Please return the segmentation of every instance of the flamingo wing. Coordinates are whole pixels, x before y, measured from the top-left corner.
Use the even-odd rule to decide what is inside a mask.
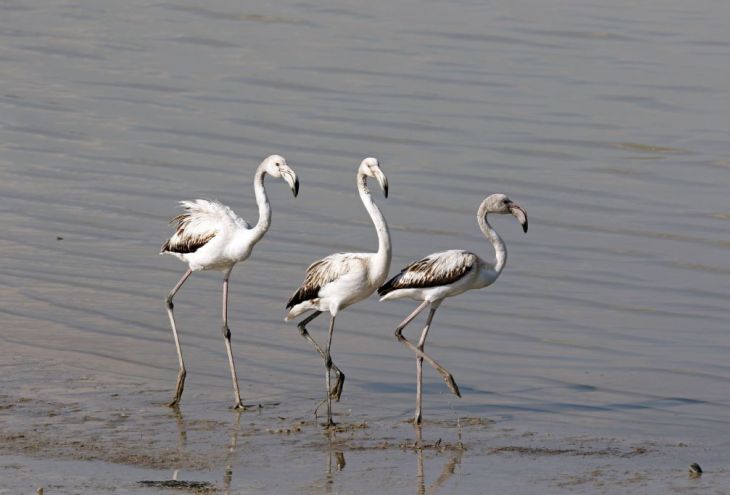
[[[170,221],[177,231],[161,246],[161,253],[167,252],[178,253],[191,253],[195,252],[219,234],[226,231],[232,231],[237,227],[250,228],[246,222],[235,214],[230,208],[217,201],[200,199],[193,201],[181,201],[180,204],[185,210]]]
[[[400,273],[389,280],[378,289],[378,294],[382,296],[399,289],[414,288],[426,288],[447,285],[455,282],[474,270],[477,265],[478,257],[474,253],[458,250],[450,250],[431,254],[417,261],[411,263],[402,269]]]
[[[363,267],[363,259],[358,255],[351,253],[335,253],[313,263],[307,268],[304,282],[302,284],[292,296],[287,303],[286,308],[289,309],[305,301],[311,300],[319,297],[320,291],[327,285],[355,270]]]

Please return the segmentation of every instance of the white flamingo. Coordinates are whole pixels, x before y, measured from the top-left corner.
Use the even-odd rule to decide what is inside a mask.
[[[222,315],[223,321],[222,330],[225,341],[234,389],[236,409],[244,409],[240,394],[230,341],[230,332],[227,321],[228,287],[229,276],[235,264],[247,259],[256,245],[268,230],[271,223],[271,210],[264,186],[265,174],[284,179],[290,187],[295,197],[298,193],[299,183],[296,175],[281,155],[271,155],[260,164],[256,171],[254,181],[255,196],[259,211],[259,219],[255,226],[251,227],[228,207],[219,202],[201,199],[179,202],[186,210],[172,219],[170,223],[175,226],[176,232],[162,245],[160,254],[170,254],[186,262],[189,268],[171,291],[165,300],[179,360],[179,370],[175,395],[169,406],[173,407],[179,404],[183,391],[186,372],[173,313],[173,297],[194,271],[217,270],[223,273]]]
[[[374,202],[367,186],[367,177],[376,178],[387,199],[388,193],[388,181],[381,169],[377,159],[370,157],[361,162],[357,175],[357,185],[360,197],[374,224],[378,238],[378,251],[374,253],[335,253],[310,265],[307,269],[304,282],[288,301],[286,320],[292,319],[308,311],[315,311],[298,324],[300,334],[312,344],[324,360],[326,371],[326,379],[327,427],[333,426],[331,407],[331,398],[340,399],[345,377],[339,368],[332,363],[330,351],[335,319],[339,311],[370,296],[386,279],[390,268],[391,254],[390,234],[384,217]],[[306,325],[325,311],[331,314],[327,344],[324,351],[308,333]],[[337,375],[337,384],[331,389],[331,372],[333,368]]]
[[[487,215],[491,213],[514,215],[523,227],[523,231],[527,233],[528,223],[526,211],[503,194],[493,194],[482,201],[477,213],[477,220],[483,233],[494,247],[496,258],[493,262],[485,261],[475,254],[467,251],[451,250],[431,254],[406,266],[401,272],[378,289],[381,301],[402,298],[409,298],[423,302],[399,324],[395,331],[396,338],[417,354],[417,396],[414,423],[420,425],[422,418],[422,363],[424,359],[437,370],[455,395],[461,397],[459,390],[451,374],[423,351],[426,339],[434,314],[444,299],[457,295],[469,290],[487,287],[495,282],[504,268],[507,257],[506,246],[500,237],[487,221]],[[416,347],[402,335],[402,331],[425,307],[431,305],[426,324]]]

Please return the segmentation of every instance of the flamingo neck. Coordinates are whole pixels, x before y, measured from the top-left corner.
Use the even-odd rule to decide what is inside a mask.
[[[498,276],[506,265],[507,255],[506,247],[502,239],[496,231],[490,225],[486,217],[490,213],[485,200],[480,207],[477,213],[477,219],[482,232],[491,243],[495,251],[495,255],[494,270]]]
[[[264,177],[266,174],[262,163],[257,169],[254,180],[254,184],[255,196],[259,211],[259,218],[257,224],[252,228],[253,240],[254,243],[258,242],[269,229],[271,222],[271,209],[264,185]]]
[[[362,173],[358,173],[357,180],[358,191],[362,202],[368,212],[375,227],[378,238],[378,250],[374,258],[373,273],[370,277],[379,284],[383,282],[389,272],[392,252],[389,229],[383,215],[373,200],[367,184],[367,177]]]

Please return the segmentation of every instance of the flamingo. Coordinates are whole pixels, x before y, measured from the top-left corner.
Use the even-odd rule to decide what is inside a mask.
[[[502,214],[511,214],[517,218],[526,234],[528,227],[528,223],[526,211],[503,194],[493,194],[483,200],[477,211],[477,220],[482,232],[491,243],[495,251],[496,257],[494,261],[486,261],[473,253],[461,250],[450,250],[431,254],[406,266],[399,273],[378,289],[381,301],[404,298],[422,301],[420,305],[395,328],[395,337],[417,355],[417,394],[414,424],[422,424],[422,364],[424,359],[436,369],[456,396],[461,397],[459,389],[452,375],[444,368],[423,351],[426,339],[434,314],[445,298],[455,296],[469,290],[484,288],[494,283],[500,275],[505,265],[507,257],[506,246],[498,234],[487,221],[487,215],[491,213]],[[402,335],[402,331],[427,305],[430,309],[425,326],[416,347]]]
[[[170,223],[175,226],[176,232],[162,245],[160,254],[170,254],[188,263],[188,269],[170,292],[165,301],[179,360],[179,370],[174,398],[168,405],[172,407],[178,406],[182,396],[186,372],[173,311],[173,298],[193,272],[205,270],[216,270],[223,273],[222,316],[223,320],[222,331],[225,341],[235,398],[234,409],[246,409],[241,399],[231,346],[227,315],[229,276],[235,264],[247,259],[255,246],[269,229],[271,222],[271,208],[264,186],[265,175],[283,179],[290,187],[295,197],[298,193],[299,184],[297,176],[281,155],[270,155],[260,164],[255,173],[254,186],[256,200],[259,210],[259,220],[253,228],[228,207],[217,201],[201,199],[179,202],[185,211],[172,219]]]
[[[330,352],[335,320],[339,311],[370,296],[386,279],[390,268],[391,256],[391,245],[388,227],[382,214],[373,200],[367,185],[367,177],[375,178],[382,189],[387,199],[388,193],[388,182],[376,158],[369,157],[362,161],[357,172],[357,186],[360,197],[374,224],[378,238],[378,251],[374,253],[335,253],[313,263],[307,268],[304,282],[291,297],[286,306],[288,311],[284,320],[288,321],[310,311],[315,311],[297,325],[302,336],[313,345],[324,361],[326,372],[325,376],[327,412],[326,428],[333,427],[331,398],[340,399],[345,378],[342,372],[332,361]],[[324,350],[310,335],[305,326],[325,311],[331,314],[327,344]],[[333,369],[337,375],[337,384],[331,389],[331,373]]]

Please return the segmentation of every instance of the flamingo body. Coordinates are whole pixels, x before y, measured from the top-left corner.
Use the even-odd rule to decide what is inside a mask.
[[[192,271],[211,270],[227,271],[237,263],[243,261],[249,257],[254,246],[253,235],[250,225],[227,206],[215,200],[198,199],[193,201],[181,201],[180,205],[186,210],[172,220],[177,231],[162,245],[161,254],[170,254],[187,263]]]
[[[290,320],[308,311],[319,311],[328,312],[334,316],[340,311],[369,297],[385,280],[388,272],[381,270],[377,270],[374,253],[335,253],[314,263],[308,267],[304,282],[287,303],[288,312],[285,319]]]
[[[404,298],[408,298],[416,300],[434,302],[463,293],[468,290],[485,287],[496,281],[497,275],[492,266],[471,252],[459,250],[451,250],[431,254],[424,258],[408,265],[398,274],[378,289],[378,293],[381,297],[381,301]]]

